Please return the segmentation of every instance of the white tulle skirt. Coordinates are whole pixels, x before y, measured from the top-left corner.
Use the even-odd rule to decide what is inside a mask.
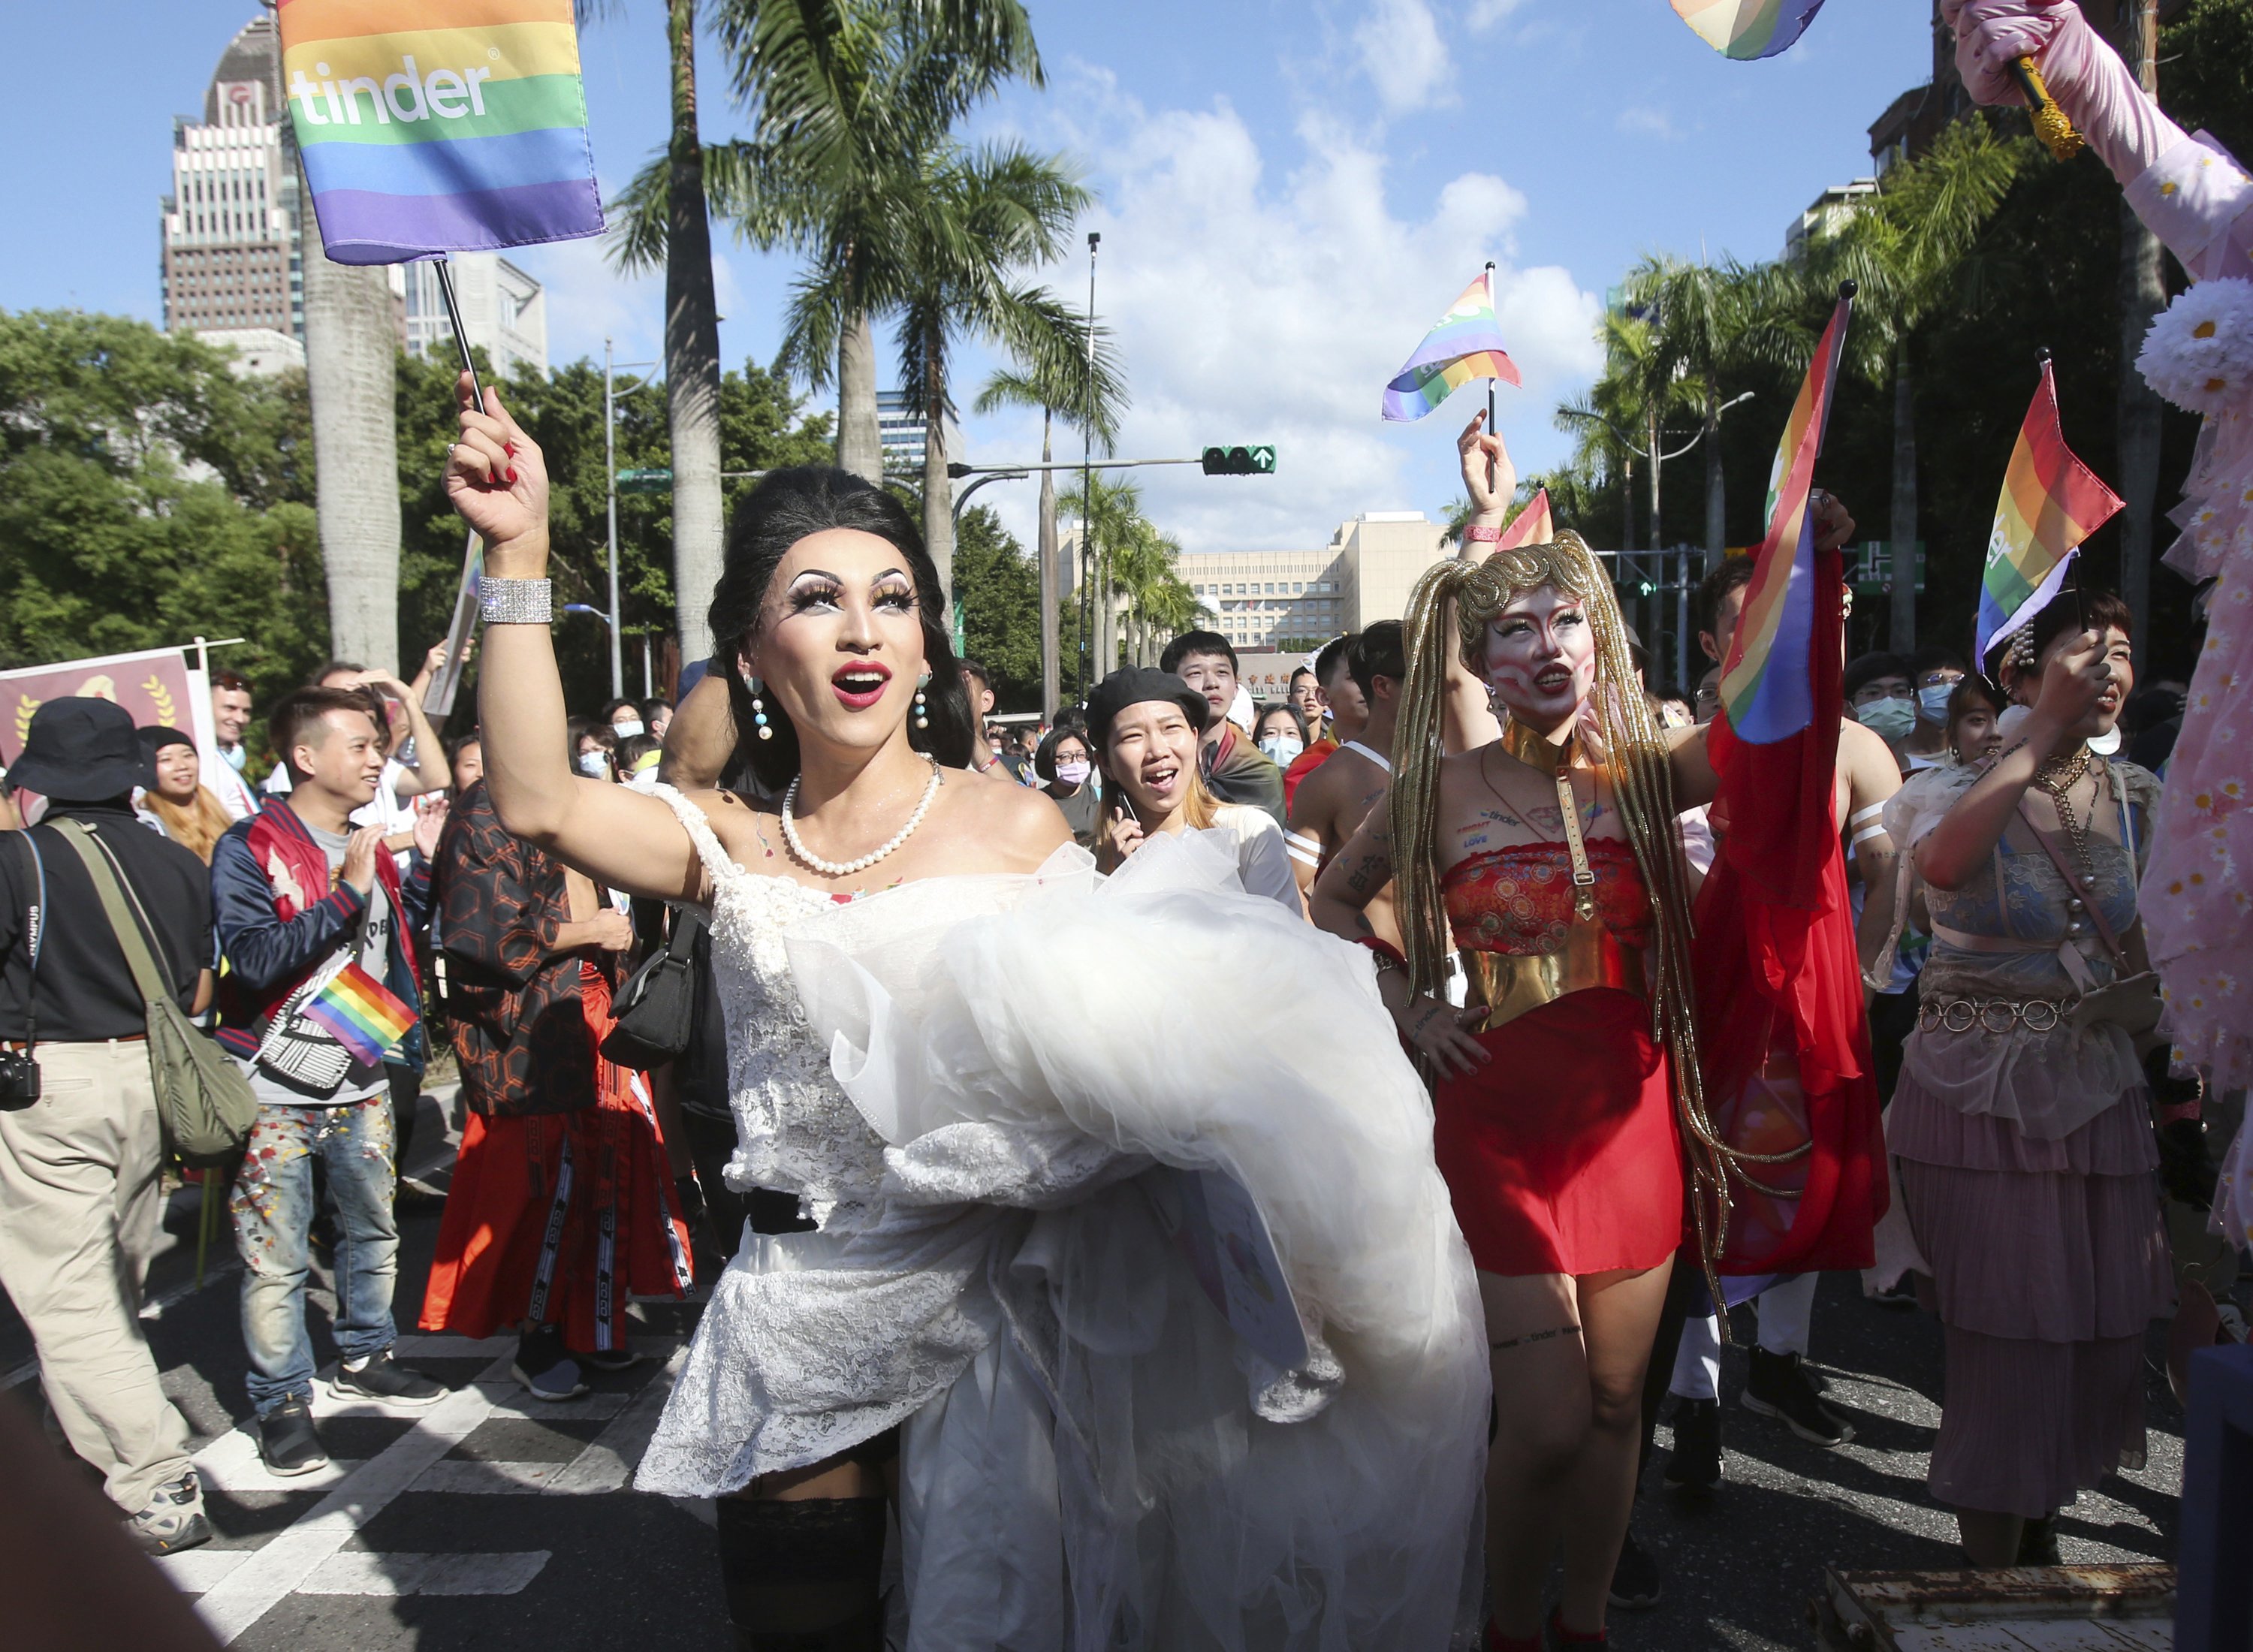
[[[862,1232],[773,1237],[747,1250],[716,1292],[641,1481],[665,1490],[724,1462],[726,1482],[812,1459],[813,1414],[830,1451],[904,1418],[902,1516],[913,1649],[1438,1649],[1473,1635],[1480,1590],[1480,1495],[1489,1409],[1486,1354],[1474,1273],[1432,1158],[1432,1111],[1380,1004],[1366,957],[1240,888],[1231,854],[1193,833],[1151,841],[1108,881],[1069,849],[1035,878],[938,879],[819,913],[787,931],[792,977],[847,1094],[887,1144],[885,1182]],[[1279,1339],[1271,1306],[1224,1291],[1179,1237],[1184,1172],[1227,1177],[1256,1204],[1298,1323]],[[830,1369],[804,1381],[774,1351],[827,1339]],[[1242,1276],[1264,1293],[1255,1258]]]

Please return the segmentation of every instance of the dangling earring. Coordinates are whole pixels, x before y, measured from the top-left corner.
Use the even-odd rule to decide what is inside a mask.
[[[921,731],[930,727],[925,694],[925,687],[931,680],[930,673],[925,673],[919,679],[913,703],[914,727]]]
[[[757,737],[762,741],[770,740],[774,736],[764,704],[760,685],[755,677],[749,680],[754,723],[757,730]]]

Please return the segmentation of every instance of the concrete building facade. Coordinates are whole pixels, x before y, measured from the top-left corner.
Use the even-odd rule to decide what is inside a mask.
[[[498,253],[472,251],[452,254],[449,259],[464,328],[473,346],[485,350],[499,379],[522,373],[545,377],[548,367],[546,308],[542,284]],[[456,360],[457,348],[434,264],[425,261],[394,267],[401,282],[407,351],[422,359]]]
[[[201,119],[178,115],[173,122],[172,189],[162,203],[162,297],[165,329],[178,333],[262,329],[303,339],[303,304],[297,173],[282,143],[277,41],[271,13],[262,13],[241,30],[223,52],[206,91]]]
[[[1325,547],[1312,550],[1202,553],[1183,555],[1180,571],[1199,601],[1217,617],[1217,629],[1240,649],[1266,650],[1322,640],[1385,618],[1402,618],[1412,584],[1428,566],[1451,554],[1442,542],[1443,528],[1418,512],[1371,512],[1341,524]]]

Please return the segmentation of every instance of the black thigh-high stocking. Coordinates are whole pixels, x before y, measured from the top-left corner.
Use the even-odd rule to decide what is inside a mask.
[[[879,1584],[887,1530],[887,1500],[879,1497],[781,1500],[722,1497],[716,1503],[720,1558],[729,1618],[742,1652],[882,1652],[883,1629]]]

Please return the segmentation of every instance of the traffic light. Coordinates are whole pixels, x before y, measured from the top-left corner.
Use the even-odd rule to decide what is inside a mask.
[[[1203,473],[1209,476],[1231,475],[1272,474],[1275,471],[1276,450],[1273,445],[1231,446],[1208,446],[1203,450],[1202,464]]]

